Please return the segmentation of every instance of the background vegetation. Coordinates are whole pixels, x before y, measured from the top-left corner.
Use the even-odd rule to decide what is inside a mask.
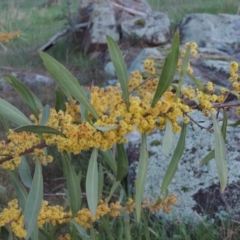
[[[43,69],[41,62],[36,51],[42,45],[52,36],[58,31],[69,25],[70,23],[68,18],[69,14],[76,12],[80,0],[60,0],[56,1],[42,0],[2,0],[0,3],[0,31],[7,32],[17,30],[21,30],[21,37],[13,41],[6,45],[0,45],[0,50],[1,54],[0,65],[1,69],[14,68],[29,70],[34,71],[39,71]],[[200,1],[196,0],[149,0],[149,3],[157,10],[167,12],[172,24],[172,31],[176,28],[185,14],[192,13],[225,13],[236,14],[239,6],[239,1],[235,0],[215,0],[211,1],[205,0]],[[87,69],[97,65],[97,61],[89,60],[88,56],[83,55],[76,46],[72,46],[67,39],[64,39],[48,52],[55,58],[68,66],[73,70],[77,67]],[[51,1],[53,4],[46,4]]]

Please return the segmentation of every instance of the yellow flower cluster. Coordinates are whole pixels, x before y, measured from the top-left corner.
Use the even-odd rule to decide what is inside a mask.
[[[47,223],[51,223],[54,227],[57,224],[61,224],[69,222],[69,221],[71,217],[71,212],[64,212],[64,208],[58,205],[54,206],[49,206],[47,201],[43,201],[42,204],[38,217],[38,227],[43,227],[43,225]]]
[[[33,154],[39,158],[43,164],[53,161],[52,156],[45,156],[44,151],[39,148],[47,146],[55,145],[60,153],[65,151],[77,154],[84,150],[88,150],[92,148],[98,148],[104,151],[111,148],[116,143],[124,143],[128,141],[126,134],[132,132],[135,127],[141,133],[149,133],[157,129],[163,130],[166,126],[167,119],[171,120],[173,131],[176,133],[180,131],[179,119],[182,119],[184,123],[188,123],[190,120],[186,114],[194,112],[187,104],[188,100],[195,101],[198,109],[202,111],[203,115],[208,116],[210,112],[214,112],[213,103],[217,102],[222,103],[225,99],[226,89],[221,89],[222,95],[217,96],[214,92],[215,90],[214,86],[211,82],[207,83],[205,92],[195,89],[190,86],[181,90],[181,98],[175,98],[175,93],[170,86],[153,108],[151,105],[159,80],[150,70],[154,67],[155,61],[147,59],[144,62],[144,68],[149,71],[148,77],[144,78],[142,73],[138,71],[132,72],[130,78],[128,86],[129,94],[129,109],[122,97],[122,92],[119,84],[105,88],[101,88],[93,86],[88,89],[91,96],[91,103],[96,110],[99,117],[96,121],[89,112],[87,117],[93,122],[81,121],[86,118],[79,105],[76,100],[72,100],[66,103],[66,112],[61,111],[57,112],[53,107],[50,111],[50,117],[45,125],[55,128],[64,135],[42,134],[41,138],[36,134],[23,132],[19,133],[10,130],[7,137],[8,140],[0,142],[0,161],[7,156],[12,159],[1,164],[4,168],[12,170],[17,167],[20,162],[19,156],[31,150]],[[230,73],[234,80],[233,85],[234,89],[240,93],[240,84],[238,81],[238,64],[235,62],[231,64]],[[191,49],[191,54],[196,54],[196,43],[187,43],[185,47]],[[33,115],[29,118],[37,125],[42,117],[42,116],[41,112],[37,120]],[[181,54],[184,56],[184,50]]]
[[[15,235],[20,238],[24,238],[26,234],[26,230],[23,229],[24,226],[23,215],[22,215],[18,205],[18,201],[16,198],[8,203],[8,207],[3,209],[3,210],[0,214],[0,227],[5,226],[9,226]]]
[[[239,72],[240,68],[240,67],[238,63],[236,62],[231,62],[230,67],[230,71],[229,69],[230,75],[229,81],[232,83],[233,90],[238,94],[238,99],[240,99],[240,70]]]
[[[18,133],[13,131],[14,130],[9,130],[8,136],[7,137],[8,141],[1,141],[0,144],[0,149],[1,155],[6,156],[12,156],[12,160],[6,161],[1,165],[3,169],[8,169],[13,170],[20,164],[21,160],[19,156],[26,151],[41,143],[41,140],[37,135],[25,132]],[[52,159],[50,156],[47,160],[51,161]]]
[[[58,238],[58,240],[71,240],[71,237],[69,233],[68,233],[64,235],[60,235]]]
[[[233,61],[235,62],[231,62],[229,72],[230,72],[230,76],[229,80],[232,84],[233,91],[234,90],[237,94],[239,100],[240,98],[240,66],[237,62]],[[240,108],[237,108],[237,114],[240,115]]]
[[[132,71],[128,84],[128,88],[131,92],[138,89],[143,82],[143,78],[139,71],[134,71],[133,73]]]
[[[8,43],[9,41],[10,40],[16,38],[18,38],[20,35],[20,31],[15,31],[7,33],[0,32],[0,42],[3,42]]]
[[[37,134],[22,132],[16,132],[10,130],[7,137],[8,141],[2,141],[0,144],[0,161],[6,156],[10,156],[14,159],[3,162],[2,167],[7,168],[12,170],[17,167],[20,161],[19,156],[32,150],[32,154],[38,157],[43,164],[53,160],[52,156],[45,156],[44,151],[39,149],[47,146],[56,145],[59,152],[65,151],[77,154],[84,150],[88,150],[92,148],[99,148],[102,150],[110,149],[115,143],[124,143],[127,141],[126,134],[132,132],[135,127],[141,133],[149,133],[157,129],[165,129],[167,117],[171,121],[175,134],[181,130],[178,121],[185,114],[191,112],[191,109],[179,99],[175,100],[175,95],[172,91],[171,87],[166,91],[154,107],[150,107],[152,102],[158,82],[157,78],[148,79],[143,82],[142,76],[138,71],[134,71],[131,76],[129,90],[133,90],[129,97],[130,105],[128,109],[122,97],[122,92],[118,84],[115,86],[110,86],[106,89],[97,87],[88,88],[91,95],[91,103],[98,113],[99,117],[95,122],[91,114],[88,115],[89,119],[94,121],[90,123],[86,121],[82,122],[83,116],[79,104],[75,101],[70,101],[66,103],[66,112],[61,111],[57,112],[53,107],[50,111],[50,115],[46,125],[56,129],[64,135],[42,134],[42,137]],[[41,112],[37,120],[33,115],[29,118],[37,125],[42,117],[42,116]],[[153,63],[149,60],[151,65]]]
[[[86,229],[90,228],[92,223],[96,222],[103,217],[108,214],[112,217],[120,217],[122,211],[128,214],[132,213],[135,208],[135,204],[133,199],[128,199],[126,206],[123,206],[118,202],[107,204],[101,199],[97,207],[96,215],[92,216],[90,211],[86,208],[79,210],[74,220]],[[20,209],[18,205],[18,200],[14,199],[8,203],[8,207],[4,209],[0,214],[0,227],[8,225],[12,230],[15,235],[20,238],[24,238],[26,235],[26,231],[24,228],[24,221],[23,216]],[[58,205],[54,206],[49,206],[47,201],[43,201],[38,217],[38,227],[41,228],[47,223],[49,223],[53,226],[59,224],[63,224],[68,223],[71,219],[71,212],[64,212],[64,208]],[[162,209],[165,213],[169,213],[173,204],[177,202],[177,197],[173,194],[168,197],[162,200],[158,203],[151,202],[148,200],[144,200],[142,205],[142,209],[148,209],[152,213],[158,211]],[[70,239],[68,234],[59,236],[59,239]]]
[[[151,59],[147,59],[144,61],[144,65],[143,65],[145,70],[152,74],[155,74],[156,71],[154,66],[155,62]]]
[[[181,59],[184,58],[188,49],[190,49],[190,53],[193,57],[194,56],[199,52],[197,52],[197,48],[198,46],[196,42],[187,42],[185,45],[185,49],[182,50],[180,54],[182,58],[180,58],[179,57],[178,64],[178,72],[181,73],[182,69],[182,62],[183,60]],[[193,70],[190,64],[190,62],[188,62],[187,72],[191,74],[193,73]]]
[[[147,209],[152,213],[156,212],[162,209],[164,213],[169,213],[171,210],[172,205],[176,203],[177,202],[177,198],[175,194],[173,194],[168,197],[169,198],[162,199],[158,202],[160,203],[154,203],[150,201],[148,200],[150,199],[145,199],[142,205],[143,210],[144,209]]]
[[[53,157],[51,155],[47,155],[46,157],[46,154],[43,149],[39,149],[37,148],[33,150],[34,160],[36,160],[36,158],[40,160],[39,161],[44,165],[47,165],[47,163],[51,163],[53,161]]]
[[[215,110],[213,107],[213,103],[215,102],[222,103],[224,100],[224,96],[222,95],[217,96],[216,94],[213,94],[210,92],[214,91],[214,87],[212,83],[208,83],[208,87],[209,92],[205,93],[197,89],[194,89],[190,86],[186,87],[188,88],[183,88],[181,91],[184,100],[188,99],[192,101],[195,101],[197,106],[198,106],[198,109],[201,110],[204,116],[208,116],[209,114],[209,112],[215,112]]]

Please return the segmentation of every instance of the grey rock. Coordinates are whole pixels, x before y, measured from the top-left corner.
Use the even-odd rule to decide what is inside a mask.
[[[97,0],[88,4],[90,5],[84,5],[84,8],[78,10],[77,14],[75,14],[74,18],[74,22],[77,24],[85,22],[89,22],[88,23],[87,27],[81,31],[76,32],[74,35],[74,40],[78,42],[82,46],[84,53],[92,52],[97,50],[106,49],[107,47],[106,35],[111,36],[115,41],[119,41],[120,36],[117,27],[115,17],[115,13],[112,5],[110,0]]]
[[[169,39],[170,27],[170,21],[168,17],[165,13],[159,12],[152,12],[152,13],[146,16],[136,17],[130,20],[124,21],[121,23],[121,27],[123,35],[123,37],[127,38],[132,37],[136,37],[146,43],[152,45],[158,45],[166,43]]]
[[[230,63],[228,61],[218,60],[203,60],[205,61],[201,61],[201,63],[200,63],[202,67],[209,69],[216,72],[220,73],[225,76],[228,77],[229,75],[229,69]]]
[[[98,43],[99,44],[106,44],[106,35],[110,35],[115,41],[119,41],[119,34],[116,27],[115,23],[115,19],[114,12],[112,6],[110,2],[105,0],[100,3],[95,3],[93,6],[93,11],[91,17],[90,23],[91,27],[90,29],[91,43],[94,44]]]
[[[22,73],[12,72],[11,75],[12,75],[18,79],[29,88],[32,89],[38,89],[36,88],[47,86],[45,87],[51,86],[54,84],[53,80],[50,78],[49,77],[38,74],[30,73]],[[5,80],[0,78],[0,90],[8,91],[9,90],[13,88],[5,81]]]
[[[206,47],[216,49],[220,51],[225,52],[232,55],[240,50],[240,16],[236,15],[222,14],[217,15],[209,14],[190,14],[185,16],[181,22],[179,27],[181,36],[181,41],[184,43],[191,41],[196,41],[200,47]]]
[[[163,58],[163,56],[159,50],[156,49],[158,48],[145,48],[141,50],[141,51],[134,60],[131,64],[128,71],[130,73],[135,70],[143,71],[143,62],[146,58],[155,59],[159,59]]]
[[[114,86],[119,82],[118,79],[114,79],[112,80],[108,80],[107,83],[107,87],[109,85]]]
[[[106,74],[112,77],[115,77],[116,75],[114,66],[112,62],[111,61],[109,62],[105,65],[104,70]]]
[[[214,159],[204,166],[199,166],[200,161],[213,149],[213,134],[194,125],[194,127],[188,126],[184,153],[181,159],[176,173],[172,182],[169,187],[169,193],[176,193],[178,201],[169,215],[162,214],[161,211],[159,214],[170,220],[182,219],[189,219],[198,221],[208,213],[207,211],[214,211],[206,208],[210,206],[210,202],[214,206],[215,212],[213,213],[214,217],[221,216],[221,214],[229,214],[230,212],[235,216],[240,214],[239,200],[232,200],[232,196],[237,199],[240,194],[240,187],[238,184],[240,180],[240,156],[239,143],[240,137],[235,128],[228,128],[226,141],[228,174],[228,187],[224,193],[220,192],[219,182],[216,165]],[[158,131],[149,135],[147,140],[149,156],[149,162],[147,178],[144,192],[144,196],[155,201],[160,195],[162,181],[171,159],[172,153],[169,157],[165,157],[161,151],[161,144],[163,137],[163,132]],[[211,124],[211,120],[204,117],[198,111],[192,115],[197,121],[204,120],[203,126],[207,127]],[[136,171],[137,165],[135,161],[130,168],[133,176],[133,167]],[[176,145],[180,134],[176,134],[175,139],[175,145]],[[213,196],[219,196],[214,201]],[[159,144],[152,144],[157,142]]]

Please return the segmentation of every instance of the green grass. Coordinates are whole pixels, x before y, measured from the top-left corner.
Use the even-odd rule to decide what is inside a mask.
[[[60,0],[60,4],[56,4],[48,7],[44,4],[48,0],[2,0],[0,3],[0,31],[7,32],[17,30],[21,30],[21,37],[12,41],[8,44],[0,45],[0,51],[1,55],[0,64],[0,68],[9,68],[7,67],[32,70],[33,71],[41,69],[43,70],[40,59],[37,53],[37,49],[41,46],[51,37],[60,30],[64,28],[68,21],[64,15],[68,15],[67,6],[67,1],[72,3],[69,8],[71,13],[75,12],[78,6],[79,0]],[[200,1],[196,0],[149,0],[149,2],[154,8],[164,12],[167,12],[172,24],[172,31],[178,25],[184,15],[190,13],[227,13],[236,14],[240,4],[238,0],[215,0],[211,1],[207,0]],[[94,65],[87,56],[81,56],[77,50],[70,46],[68,41],[63,38],[50,52],[56,59],[67,65],[75,64],[77,58],[78,67],[85,69],[91,69]]]
[[[40,60],[37,53],[37,49],[56,33],[65,27],[67,20],[63,14],[67,14],[66,9],[66,1],[62,1],[62,5],[53,5],[49,7],[45,6],[43,1],[10,0],[8,4],[4,1],[0,3],[0,31],[6,32],[10,31],[21,30],[21,37],[12,41],[8,44],[5,44],[0,47],[1,55],[0,67],[6,67],[27,68],[28,70],[39,66]],[[77,7],[78,0],[72,0],[72,4],[70,6],[70,12],[74,12]],[[57,54],[60,50],[65,51],[64,46],[60,44],[61,49],[57,49]]]

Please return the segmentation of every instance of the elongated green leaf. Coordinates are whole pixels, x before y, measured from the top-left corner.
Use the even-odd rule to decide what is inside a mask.
[[[172,128],[172,124],[170,120],[168,119],[167,118],[166,127],[165,133],[164,135],[162,145],[162,151],[165,156],[168,156],[170,152],[172,149],[174,141],[174,136]]]
[[[136,192],[135,196],[136,208],[136,214],[137,222],[141,221],[140,220],[141,214],[141,205],[143,194],[144,189],[147,175],[148,164],[148,160],[147,141],[146,135],[147,134],[143,133],[141,138],[140,157],[139,162],[137,175],[136,182]]]
[[[151,238],[150,237],[150,233],[148,225],[149,221],[148,223],[148,218],[145,216],[143,216],[142,219],[142,221],[144,225],[144,232],[145,238],[146,240],[150,240]]]
[[[128,171],[128,158],[123,144],[118,144],[116,145],[117,147],[116,157],[117,159],[117,174],[116,181],[121,181],[126,175]]]
[[[9,126],[8,119],[1,115],[0,116],[0,121],[1,121],[5,131],[6,132],[10,131],[9,130]]]
[[[41,208],[43,197],[43,184],[42,171],[42,167],[40,162],[37,158],[34,175],[29,194],[27,199],[26,206],[24,212],[24,219],[26,226],[27,234],[25,238],[27,240],[30,238],[36,226],[37,222],[38,215]]]
[[[27,200],[28,194],[26,190],[20,182],[16,175],[15,174],[15,173],[9,170],[8,169],[8,173],[13,184],[15,192],[16,192],[22,212],[24,212]]]
[[[69,98],[72,96],[85,106],[88,111],[97,119],[98,115],[96,111],[88,99],[83,88],[80,85],[76,78],[61,64],[49,55],[47,53],[41,52],[40,51],[40,56],[42,59],[45,66],[51,75],[57,83],[66,96]]]
[[[3,99],[0,98],[0,115],[1,115],[8,119],[12,122],[16,124],[22,126],[20,125],[25,125],[32,124],[32,123],[22,112],[12,105]]]
[[[128,77],[127,68],[120,50],[119,47],[113,38],[109,36],[106,36],[109,53],[115,69],[115,71],[121,86],[123,94],[123,98],[125,101],[127,105],[128,108],[129,106],[129,102],[128,83]]]
[[[9,240],[13,238],[9,238],[10,236],[9,237],[10,234],[6,227],[2,226],[0,229],[0,239],[3,240]]]
[[[88,206],[93,217],[94,216],[96,215],[96,210],[98,202],[98,168],[97,159],[98,151],[95,147],[92,152],[88,167],[86,179],[86,191]]]
[[[84,228],[76,222],[73,220],[69,221],[75,226],[78,232],[81,236],[85,238],[90,239],[90,237],[87,233],[85,229],[86,228]]]
[[[198,88],[200,91],[204,92],[205,90],[204,86],[200,80],[199,80],[194,76],[190,73],[187,73],[187,74],[192,81]]]
[[[226,137],[227,125],[228,127],[227,121],[227,117],[225,109],[223,112],[223,123],[221,129],[221,131],[225,142]],[[207,163],[215,157],[214,150],[211,151],[200,161],[199,166],[200,166]]]
[[[130,222],[125,220],[124,223],[125,223],[124,227],[125,231],[125,236],[126,240],[132,240],[131,233],[131,231]]]
[[[31,240],[39,240],[39,233],[38,226],[36,225],[33,231],[31,236]]]
[[[213,159],[215,157],[214,150],[212,150],[200,161],[199,166],[200,166],[207,163]]]
[[[72,217],[75,217],[80,209],[81,203],[81,191],[80,182],[77,174],[74,168],[71,164],[70,161],[70,155],[69,157],[68,153],[64,152],[63,154],[63,158],[65,170],[67,181],[67,185],[70,203],[70,205],[72,213]]]
[[[106,218],[102,218],[102,225],[104,229],[107,234],[107,239],[110,240],[115,240],[114,236],[113,235],[113,231],[111,231],[110,226],[108,225],[110,225],[108,221],[107,222]]]
[[[18,93],[21,98],[28,108],[29,108],[36,118],[38,118],[38,110],[37,106],[35,102],[35,100],[30,90],[22,83],[16,78],[13,76],[8,77],[10,78],[12,85],[17,93]]]
[[[93,225],[91,225],[90,232],[91,240],[97,240],[97,236],[94,228],[93,229]]]
[[[40,125],[45,125],[47,122],[49,118],[50,114],[50,107],[47,103],[43,109],[42,116],[40,121]]]
[[[99,168],[98,179],[98,202],[100,199],[102,194],[104,182],[104,177],[103,168],[101,164],[99,164]]]
[[[227,125],[228,120],[227,117],[226,112],[227,111],[223,110],[223,121],[221,129],[221,131],[225,142],[226,138],[226,135],[227,129],[228,123]]]
[[[185,148],[185,143],[186,131],[187,125],[185,124],[183,124],[179,140],[178,139],[178,143],[173,155],[170,163],[165,174],[162,184],[161,189],[161,193],[165,193],[175,174],[176,173],[178,164],[181,157]]]
[[[56,101],[55,108],[58,113],[61,109],[64,113],[66,111],[66,107],[65,100],[63,93],[59,90],[58,89],[55,91],[56,95]]]
[[[214,139],[215,157],[217,167],[218,175],[220,182],[222,193],[226,187],[227,183],[227,173],[228,173],[226,161],[226,148],[224,140],[223,135],[218,124],[218,122],[214,114],[211,114],[213,121],[214,135]]]
[[[114,173],[115,174],[117,174],[117,165],[115,159],[111,150],[110,149],[105,151],[100,150],[100,154],[101,154],[104,160],[108,165]]]
[[[24,126],[14,129],[15,132],[29,132],[33,133],[50,134],[60,135],[64,137],[66,136],[59,131],[54,128],[48,126],[34,125],[26,125],[28,126]]]
[[[40,110],[44,109],[43,108],[43,106],[41,102],[37,96],[33,93],[31,92],[36,104],[37,108]]]
[[[184,77],[186,74],[188,66],[188,63],[189,61],[191,48],[189,46],[186,51],[186,53],[183,59],[181,70],[180,76],[180,80],[179,80],[175,96],[175,101],[178,98],[182,87]]]
[[[0,185],[0,194],[5,193],[6,192],[6,188]]]
[[[168,88],[171,84],[173,79],[176,72],[177,65],[178,61],[179,51],[179,35],[180,34],[176,33],[173,40],[170,50],[167,57],[166,57],[162,70],[157,87],[151,106],[154,107],[155,105]]]
[[[28,188],[32,187],[31,186],[32,180],[31,172],[25,156],[21,156],[21,163],[19,165],[19,174],[22,181],[24,185]]]
[[[71,226],[72,225],[71,223],[69,224],[70,226],[71,231],[70,234],[70,239],[73,240],[78,240],[79,238],[77,236],[77,230],[75,226]]]
[[[115,124],[116,125],[108,126],[96,126],[95,128],[103,132],[110,131],[108,130],[113,130],[119,127],[119,125]]]
[[[116,190],[121,186],[119,185],[121,185],[119,181],[115,181],[112,186],[108,197],[106,198],[105,203],[108,204],[108,203],[111,199]]]
[[[37,96],[31,91],[28,89],[28,90],[31,94],[34,99],[37,109],[41,110],[43,107],[41,102]],[[8,77],[3,77],[4,80],[11,85],[13,85],[12,82],[12,80]]]
[[[240,120],[236,121],[236,122],[232,124],[228,124],[228,126],[235,127],[239,126],[240,124]]]

